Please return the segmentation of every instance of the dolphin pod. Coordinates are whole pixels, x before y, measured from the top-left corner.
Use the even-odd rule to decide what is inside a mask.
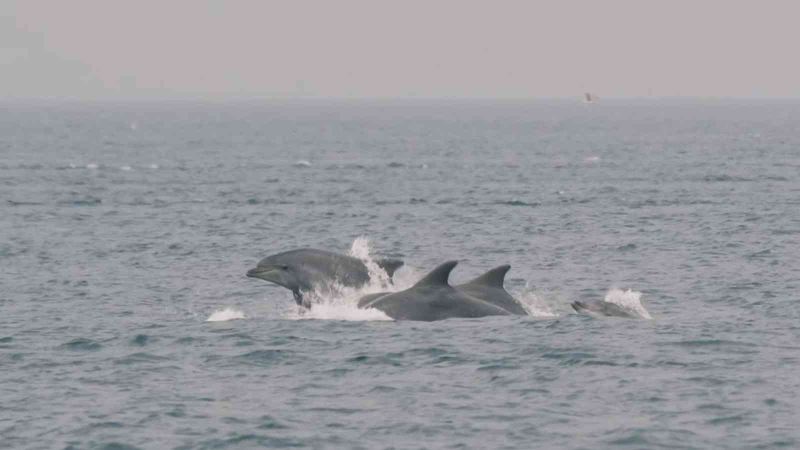
[[[504,279],[511,265],[498,266],[465,283],[453,286],[448,283],[449,275],[459,262],[449,261],[437,267],[410,288],[399,292],[380,292],[362,296],[357,303],[360,309],[375,308],[396,320],[432,321],[453,318],[473,318],[498,315],[528,315],[523,305],[504,289]],[[354,257],[316,249],[304,248],[272,255],[260,260],[256,267],[247,272],[248,277],[259,278],[289,289],[298,305],[308,308],[312,306],[306,294],[313,292],[324,294],[329,293],[338,286],[358,288],[370,283],[370,272],[364,261]],[[615,317],[638,318],[640,317],[612,303],[604,302],[576,302],[570,304],[576,312],[596,317]],[[374,262],[391,278],[404,261],[394,259],[379,259]]]
[[[305,248],[285,252],[269,256],[261,260],[254,269],[249,270],[246,275],[250,277],[263,279],[291,290],[298,305],[310,307],[310,303],[304,295],[313,292],[323,293],[331,291],[337,285],[356,288],[364,286],[370,281],[370,274],[365,262],[357,258],[322,250]],[[391,278],[396,270],[403,265],[403,261],[392,259],[379,259],[374,262]]]

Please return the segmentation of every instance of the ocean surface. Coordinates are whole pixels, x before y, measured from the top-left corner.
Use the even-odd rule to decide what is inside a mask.
[[[0,449],[227,449],[272,448],[400,449],[799,448],[800,432],[800,102],[711,100],[569,101],[260,101],[226,102],[1,102],[0,114]],[[358,292],[322,300],[309,312],[299,312],[288,290],[244,276],[263,256],[299,247],[321,248],[359,256],[404,258],[395,288],[406,287],[442,261],[459,259],[451,280],[458,283],[500,264],[512,264],[505,287],[526,304],[532,315],[423,323],[390,321],[380,312],[355,309]],[[571,312],[569,302],[604,300],[640,306],[652,319],[593,318]]]

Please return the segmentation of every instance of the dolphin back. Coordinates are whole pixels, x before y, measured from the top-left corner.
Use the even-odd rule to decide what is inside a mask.
[[[504,288],[504,277],[510,269],[510,265],[503,265],[492,269],[470,281],[461,285],[456,286],[456,289],[468,295],[490,304],[501,308],[515,315],[528,315],[527,311],[520,302],[508,293]]]
[[[448,282],[450,272],[457,266],[457,261],[448,261],[435,268],[412,287],[400,292],[385,294],[373,294],[363,297],[359,302],[359,308],[369,307],[379,309],[395,320],[407,320],[428,321],[441,320],[451,318],[472,318],[496,315],[507,315],[511,313],[505,309],[470,295],[451,286]]]

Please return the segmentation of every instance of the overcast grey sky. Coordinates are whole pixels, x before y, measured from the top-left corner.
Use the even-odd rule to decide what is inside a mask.
[[[662,0],[562,0],[554,1],[346,0],[328,1],[74,0],[68,1],[0,0],[0,96],[29,97],[117,98],[287,96],[344,97],[575,97],[588,90],[602,97],[669,96],[800,97],[800,1],[766,0]]]

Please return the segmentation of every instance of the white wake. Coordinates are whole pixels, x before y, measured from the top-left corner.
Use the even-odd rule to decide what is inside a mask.
[[[641,317],[645,319],[652,320],[653,318],[642,303],[641,299],[642,293],[631,289],[624,290],[616,288],[611,288],[605,295],[603,301],[614,304]]]
[[[537,292],[533,287],[526,285],[524,289],[517,293],[511,295],[518,300],[529,315],[533,317],[542,318],[555,318],[559,317],[558,310],[552,296],[541,292]]]

